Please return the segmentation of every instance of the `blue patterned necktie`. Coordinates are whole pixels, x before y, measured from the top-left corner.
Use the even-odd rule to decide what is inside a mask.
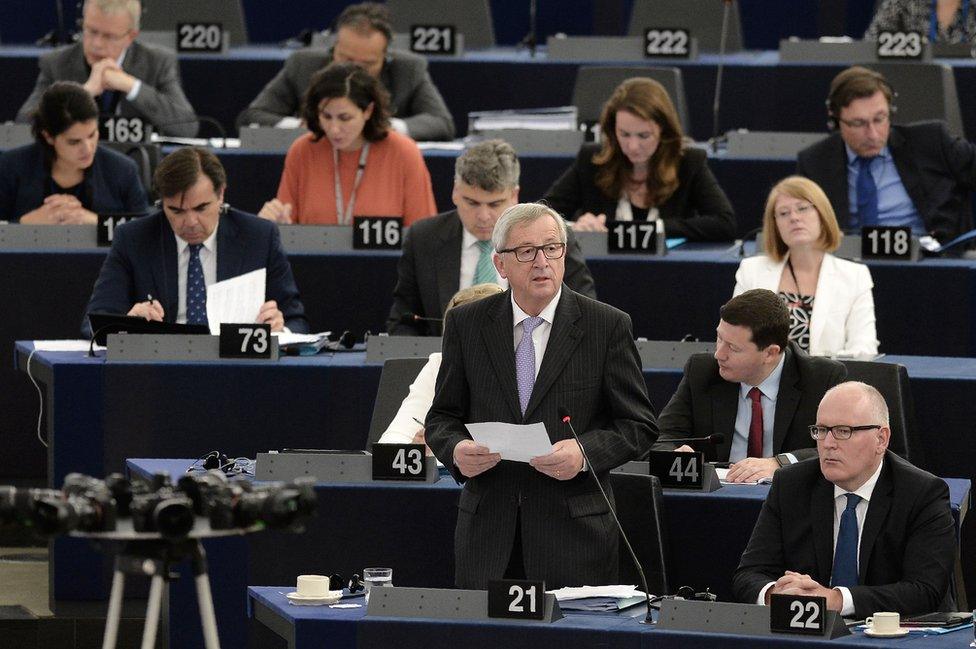
[[[200,256],[200,251],[204,244],[189,244],[190,257],[187,270],[186,307],[186,319],[188,324],[208,324],[206,301],[206,286]]]
[[[532,339],[532,333],[544,320],[540,317],[528,317],[522,321],[523,330],[522,337],[517,347],[515,355],[516,372],[521,410],[524,415],[531,396],[535,378],[535,368],[536,360],[534,343]]]
[[[875,158],[857,157],[859,167],[856,182],[857,216],[860,226],[870,226],[878,224],[878,200],[877,187],[871,172],[871,163]]]
[[[858,528],[855,508],[862,498],[858,495],[853,493],[846,493],[847,505],[841,516],[836,546],[835,550],[831,580],[831,587],[843,586],[848,587],[858,585],[858,570],[857,563],[858,541]]]
[[[492,260],[492,255],[491,240],[487,241],[478,241],[477,244],[479,248],[479,256],[473,280],[473,284],[492,283],[496,283],[497,276],[495,270]]]

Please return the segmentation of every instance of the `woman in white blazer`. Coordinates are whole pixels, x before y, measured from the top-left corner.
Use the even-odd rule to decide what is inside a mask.
[[[873,355],[878,353],[871,275],[867,266],[835,257],[830,253],[839,247],[841,235],[834,211],[822,189],[814,182],[802,176],[791,176],[781,181],[771,190],[766,203],[763,222],[765,254],[744,259],[737,270],[734,296],[750,289],[763,288],[777,292],[790,309],[791,321],[790,338],[812,355],[837,356]]]
[[[425,443],[425,428],[416,421],[424,422],[431,405],[435,390],[435,384],[441,361],[441,352],[435,352],[429,356],[428,361],[417,375],[393,420],[377,442],[379,443],[402,444]],[[486,283],[459,290],[448,303],[445,309],[445,317],[449,310],[464,303],[471,302],[502,292],[502,288],[497,284]]]

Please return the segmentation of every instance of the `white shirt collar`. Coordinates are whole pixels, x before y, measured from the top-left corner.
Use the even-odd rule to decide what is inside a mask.
[[[883,458],[877,469],[867,481],[853,492],[850,492],[834,484],[834,498],[837,498],[848,493],[854,493],[861,497],[865,502],[869,502],[873,493],[873,491],[879,478],[884,463]],[[855,432],[854,434],[859,434]]]
[[[780,359],[773,371],[757,386],[763,396],[772,401],[777,400],[781,377],[785,361],[785,351],[780,354]],[[740,398],[744,399],[748,398],[748,394],[753,386],[746,383],[740,383]]]
[[[219,227],[220,219],[218,219],[213,231],[209,237],[202,242],[204,248],[211,253],[215,252],[216,238]],[[176,240],[178,255],[182,255],[188,248],[190,244],[180,237],[174,232],[173,235]]]
[[[859,156],[845,143],[845,151],[847,156],[848,164],[851,165],[855,164]],[[891,158],[891,153],[886,143],[879,153],[877,157],[887,160]]]
[[[462,223],[462,250],[478,244],[480,240],[467,230]]]
[[[561,286],[556,294],[547,306],[540,312],[539,316],[546,322],[552,325],[557,305],[561,296]],[[511,292],[511,300],[513,308],[513,328],[518,325],[527,318],[531,317],[521,309],[514,299],[514,292]]]

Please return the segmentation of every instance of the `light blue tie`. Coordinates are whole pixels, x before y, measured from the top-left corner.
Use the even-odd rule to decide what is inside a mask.
[[[496,283],[497,279],[496,271],[492,261],[492,244],[489,239],[488,241],[478,241],[477,244],[479,248],[479,257],[474,275],[473,284],[492,283]]]
[[[853,493],[846,493],[847,505],[841,516],[836,547],[835,549],[831,582],[832,587],[842,586],[847,587],[858,585],[857,553],[858,549],[858,528],[855,508],[862,498],[858,495]]]
[[[190,257],[187,270],[186,314],[187,324],[208,324],[206,302],[207,298],[205,281],[200,256],[200,251],[204,244],[189,244]]]
[[[541,317],[528,317],[522,321],[523,330],[522,337],[517,347],[515,355],[516,372],[521,410],[524,415],[531,396],[535,378],[535,367],[536,363],[534,343],[532,339],[532,331],[544,321]]]

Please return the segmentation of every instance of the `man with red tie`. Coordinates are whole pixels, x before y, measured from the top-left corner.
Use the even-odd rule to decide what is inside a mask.
[[[828,389],[844,380],[847,368],[831,359],[810,357],[788,340],[790,322],[787,307],[774,292],[763,289],[753,289],[733,298],[721,308],[715,354],[696,354],[689,359],[677,390],[659,417],[660,434],[654,450],[704,451],[707,460],[731,463],[727,480],[737,482],[754,481],[771,476],[778,467],[817,455],[807,427],[814,422],[819,402]],[[714,433],[723,433],[726,439],[719,445],[703,445],[697,450],[685,445],[677,448],[669,439],[709,436]]]

